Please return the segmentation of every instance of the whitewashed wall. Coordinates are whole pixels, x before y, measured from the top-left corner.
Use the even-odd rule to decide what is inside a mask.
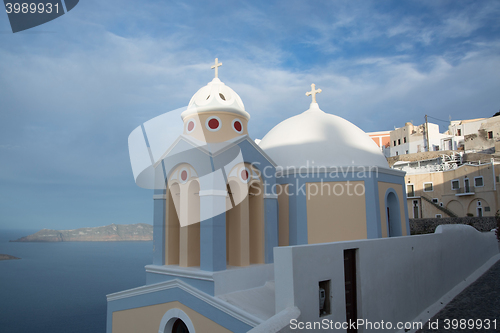
[[[341,322],[345,322],[345,296],[343,258],[343,250],[357,248],[358,318],[363,318],[372,322],[389,321],[394,323],[414,320],[421,317],[420,313],[432,305],[471,275],[490,259],[499,253],[498,243],[493,232],[481,233],[467,225],[444,225],[439,227],[434,234],[370,240],[365,240],[275,248],[275,267],[276,313],[295,306],[300,310],[300,321],[320,321],[326,319]],[[331,280],[331,301],[332,315],[319,318],[318,281]]]

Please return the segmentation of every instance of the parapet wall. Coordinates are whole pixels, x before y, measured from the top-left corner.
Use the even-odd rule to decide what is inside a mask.
[[[414,235],[434,233],[438,225],[458,224],[469,225],[480,231],[484,232],[489,231],[496,228],[496,221],[494,217],[451,217],[447,218],[436,218],[414,219],[409,219],[411,234]]]
[[[275,266],[276,312],[295,306],[299,309],[301,314],[299,320],[303,322],[321,322],[325,319],[334,322],[346,322],[344,266],[344,250],[356,248],[357,317],[372,322],[408,322],[417,320],[426,321],[422,312],[439,301],[454,288],[459,285],[492,258],[500,252],[494,232],[482,233],[467,225],[444,225],[438,227],[434,234],[320,244],[274,248]],[[319,282],[329,280],[331,314],[319,317],[319,302],[318,290]],[[365,328],[363,332],[372,331]]]

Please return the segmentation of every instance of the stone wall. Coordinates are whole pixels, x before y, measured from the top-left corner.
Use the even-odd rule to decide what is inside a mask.
[[[409,219],[411,234],[413,235],[433,233],[438,225],[451,224],[463,224],[472,226],[479,231],[490,231],[496,228],[496,221],[494,217],[451,217],[447,218],[435,218],[413,219]]]

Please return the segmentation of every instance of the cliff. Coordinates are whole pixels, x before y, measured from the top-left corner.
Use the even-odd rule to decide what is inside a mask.
[[[0,254],[0,260],[11,260],[20,259],[20,258],[5,254]]]
[[[58,230],[44,229],[34,234],[14,240],[12,242],[59,242],[82,241],[149,241],[153,239],[153,226],[148,224],[141,223],[137,224],[125,225],[110,224],[112,225],[90,228],[84,228],[69,230]]]

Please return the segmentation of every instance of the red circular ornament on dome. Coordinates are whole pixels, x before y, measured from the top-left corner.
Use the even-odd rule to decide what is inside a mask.
[[[210,129],[214,130],[218,128],[219,126],[219,121],[217,119],[213,118],[209,120],[208,125]]]
[[[240,121],[235,121],[233,124],[234,129],[238,132],[241,132],[242,130],[242,125]]]
[[[187,128],[188,132],[190,132],[194,129],[195,123],[194,125],[194,121],[190,121],[188,124]]]
[[[186,181],[188,177],[188,174],[186,170],[183,170],[181,173],[181,179],[182,181]]]
[[[249,175],[248,171],[245,169],[244,168],[241,172],[241,177],[245,182],[248,179]]]

